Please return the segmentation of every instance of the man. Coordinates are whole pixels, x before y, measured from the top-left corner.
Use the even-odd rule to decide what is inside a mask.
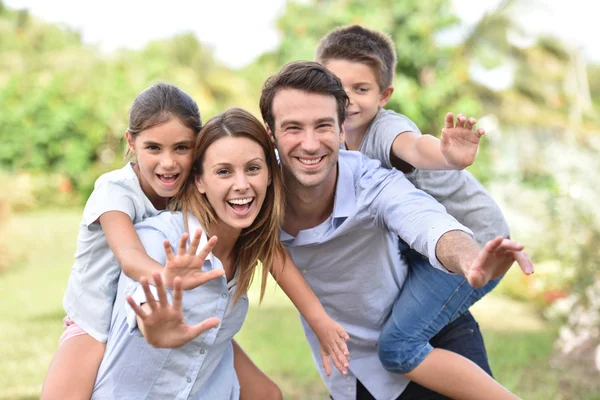
[[[532,266],[521,246],[509,240],[499,238],[488,243],[483,251],[471,236],[471,232],[446,213],[443,207],[425,193],[414,188],[399,171],[382,169],[380,164],[357,153],[338,150],[344,142],[343,125],[348,98],[339,80],[318,63],[299,62],[288,65],[266,81],[260,100],[261,113],[278,151],[286,185],[286,216],[281,237],[295,262],[329,314],[344,326],[350,336],[349,348],[351,355],[349,373],[345,376],[335,371],[329,378],[317,362],[321,375],[334,399],[375,399],[442,398],[413,383],[407,390],[408,379],[385,370],[379,359],[377,346],[379,337],[405,282],[408,270],[406,261],[400,256],[398,236],[411,247],[429,258],[435,274],[451,273],[464,276],[472,286],[481,287],[502,276],[516,259],[526,273],[532,271]],[[477,325],[467,311],[460,317],[449,315],[445,317],[449,323],[430,343],[453,351],[471,359],[489,372],[485,350]],[[303,320],[306,335],[316,360],[320,360],[318,340]],[[437,379],[453,378],[445,374]],[[458,279],[449,274],[447,279]]]

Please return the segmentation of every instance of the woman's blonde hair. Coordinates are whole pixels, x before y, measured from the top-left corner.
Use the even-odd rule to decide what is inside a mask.
[[[195,179],[204,173],[202,166],[205,152],[217,140],[224,137],[243,137],[252,140],[261,146],[266,156],[266,162],[271,180],[261,209],[251,226],[243,230],[235,245],[237,253],[236,265],[238,276],[236,302],[241,294],[246,293],[252,281],[256,267],[260,261],[263,267],[260,300],[263,298],[268,274],[273,268],[274,261],[283,262],[285,251],[279,239],[279,231],[284,215],[284,193],[281,173],[272,144],[264,126],[251,113],[239,108],[231,108],[223,113],[211,118],[201,130],[196,140],[194,151],[192,171],[181,191],[173,200],[173,207],[182,210],[186,217],[190,211],[197,218],[209,237],[218,221],[215,211],[205,195],[200,193],[195,184]]]

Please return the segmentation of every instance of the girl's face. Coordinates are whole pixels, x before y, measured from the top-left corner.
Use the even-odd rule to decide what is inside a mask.
[[[196,178],[196,185],[201,194],[205,194],[221,223],[225,224],[238,231],[248,227],[254,222],[261,208],[271,181],[264,151],[259,144],[248,138],[227,136],[217,140],[208,147],[205,153],[202,168],[204,173]]]
[[[160,209],[165,207],[168,199],[176,194],[186,180],[191,170],[195,136],[193,130],[185,126],[177,118],[173,118],[165,123],[140,132],[134,141],[128,131],[126,135],[129,147],[136,154],[137,162],[135,167],[142,189],[154,206]]]

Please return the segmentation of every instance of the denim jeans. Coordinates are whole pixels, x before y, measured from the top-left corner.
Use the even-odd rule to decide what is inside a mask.
[[[378,345],[379,357],[384,367],[390,372],[401,374],[411,371],[424,360],[427,355],[434,349],[430,340],[447,325],[466,312],[468,308],[496,286],[499,280],[491,281],[482,288],[474,288],[470,286],[464,277],[460,275],[449,274],[434,268],[429,264],[428,260],[402,243],[401,248],[402,253],[409,263],[408,275],[401,292],[393,307],[392,312],[381,333]]]
[[[433,347],[452,351],[465,357],[476,363],[480,367],[487,373],[492,376],[483,339],[478,324],[468,310],[467,311],[445,327],[429,341]],[[397,400],[446,400],[448,398],[423,387],[413,382],[411,382]],[[376,400],[361,383],[357,380],[357,400]]]

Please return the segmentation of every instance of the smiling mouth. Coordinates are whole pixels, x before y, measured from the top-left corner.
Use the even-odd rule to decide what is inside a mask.
[[[316,165],[317,164],[321,162],[324,157],[325,156],[321,156],[321,157],[313,159],[309,159],[297,157],[297,158],[301,164],[308,166]]]
[[[347,118],[353,117],[359,114],[359,112],[347,112]]]
[[[174,185],[178,178],[180,174],[156,174],[159,180],[164,184],[168,186],[170,186]]]
[[[250,197],[249,198],[237,199],[227,200],[227,202],[234,212],[239,215],[243,215],[247,213],[250,209],[252,204],[253,204],[254,198]]]

